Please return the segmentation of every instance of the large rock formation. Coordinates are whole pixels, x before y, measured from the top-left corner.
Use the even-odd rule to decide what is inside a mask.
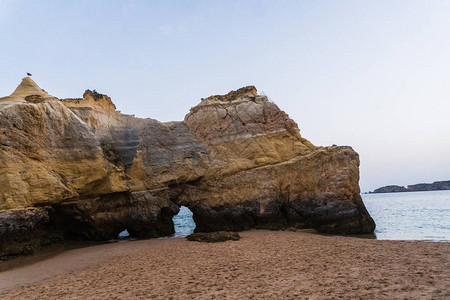
[[[153,237],[170,235],[174,232],[172,216],[178,213],[180,205],[186,205],[193,211],[197,231],[240,230],[251,228],[314,228],[322,232],[335,233],[368,233],[374,230],[375,224],[363,205],[359,193],[359,156],[349,147],[317,147],[301,137],[296,123],[264,96],[258,96],[255,87],[246,87],[222,96],[211,96],[192,109],[182,122],[162,123],[152,119],[142,119],[120,113],[107,96],[87,90],[81,99],[57,99],[41,89],[27,76],[10,96],[0,99],[0,257],[29,252],[40,245],[64,238],[73,238],[103,240],[116,237],[125,227],[133,237]]]

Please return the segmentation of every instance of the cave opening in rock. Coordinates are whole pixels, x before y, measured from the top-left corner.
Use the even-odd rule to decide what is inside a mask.
[[[175,230],[174,237],[183,237],[189,235],[194,232],[196,225],[193,219],[193,214],[191,210],[189,208],[185,206],[181,206],[180,209],[179,213],[173,217],[173,219]]]
[[[121,239],[126,239],[130,237],[130,235],[127,229],[124,229],[123,231],[118,234],[118,238]]]

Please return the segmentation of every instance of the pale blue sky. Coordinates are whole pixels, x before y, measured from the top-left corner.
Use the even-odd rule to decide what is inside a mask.
[[[302,135],[317,145],[351,145],[361,156],[361,190],[368,191],[386,184],[408,184],[450,179],[450,1],[176,1],[0,1],[0,96],[9,95],[27,72],[33,73],[33,79],[43,88],[57,97],[81,97],[85,89],[93,89],[111,96],[120,111],[142,117],[151,117],[162,121],[182,120],[189,109],[211,94],[222,94],[246,85],[254,85],[287,112],[299,125]]]

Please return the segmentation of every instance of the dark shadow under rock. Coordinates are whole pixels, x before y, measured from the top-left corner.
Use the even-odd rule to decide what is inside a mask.
[[[240,239],[240,235],[236,232],[217,231],[219,232],[201,233],[194,233],[186,237],[188,241],[194,241],[211,243],[216,242],[223,242],[229,240],[231,240],[236,241]]]

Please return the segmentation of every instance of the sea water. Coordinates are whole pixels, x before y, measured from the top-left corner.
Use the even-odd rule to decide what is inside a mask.
[[[194,230],[196,225],[193,219],[193,214],[187,207],[183,206],[180,207],[180,212],[172,218],[175,226],[175,233],[172,237],[183,237],[191,234]]]
[[[376,224],[375,234],[377,239],[388,240],[418,240],[441,241],[450,241],[450,191],[445,191],[410,192],[392,193],[368,194],[362,194],[363,201],[366,207]]]
[[[430,191],[428,192],[414,192],[394,193],[372,194],[363,194],[362,197],[365,205],[376,224],[375,234],[377,239],[386,240],[418,240],[441,241],[450,241],[450,191]],[[192,218],[192,212],[186,207],[182,206],[178,215],[174,216],[173,220],[175,224],[175,232],[174,237],[182,237],[191,234],[194,230],[195,224]]]

